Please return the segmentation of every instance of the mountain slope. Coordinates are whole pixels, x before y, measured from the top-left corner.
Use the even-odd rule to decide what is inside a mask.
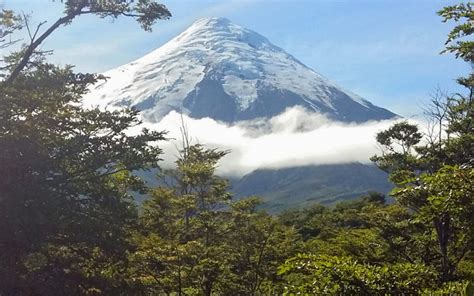
[[[374,166],[357,163],[349,164],[342,164],[296,167],[275,170],[265,169],[257,170],[239,179],[232,182],[232,190],[237,198],[254,195],[261,196],[265,202],[264,207],[273,212],[278,212],[288,208],[301,207],[314,203],[332,204],[342,200],[357,198],[371,191],[375,191],[386,194],[394,187],[387,179],[387,174]]]
[[[392,118],[396,115],[385,109],[376,106],[364,99],[339,87],[300,62],[280,48],[270,43],[266,38],[255,32],[234,24],[224,18],[205,18],[197,21],[182,33],[158,49],[135,61],[104,73],[110,79],[96,86],[86,98],[86,105],[111,106],[133,106],[139,109],[146,121],[157,122],[172,110],[179,110],[195,118],[209,117],[227,122],[274,116],[291,106],[299,105],[313,111],[323,113],[336,120],[360,122]]]

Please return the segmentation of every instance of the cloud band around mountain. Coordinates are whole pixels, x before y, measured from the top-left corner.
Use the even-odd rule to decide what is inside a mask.
[[[396,120],[371,121],[360,124],[344,123],[330,120],[326,116],[308,111],[299,106],[288,109],[279,115],[267,120],[257,120],[238,122],[234,124],[220,122],[209,118],[195,119],[172,111],[158,123],[146,123],[145,126],[151,129],[168,131],[167,137],[171,140],[157,144],[164,150],[164,167],[172,167],[177,155],[177,150],[181,145],[181,129],[183,121],[194,144],[200,143],[212,148],[231,151],[220,163],[218,170],[220,174],[228,176],[241,176],[259,168],[281,168],[310,165],[334,164],[355,162],[370,163],[369,157],[380,152],[375,140],[376,134],[392,125]]]

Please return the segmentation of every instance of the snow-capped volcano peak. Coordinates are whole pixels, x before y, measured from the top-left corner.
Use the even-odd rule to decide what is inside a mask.
[[[253,31],[244,28],[238,25],[231,23],[229,19],[218,17],[211,17],[209,18],[203,18],[198,20],[185,31],[176,38],[175,40],[185,42],[190,40],[186,38],[190,38],[194,41],[198,38],[224,42],[225,41],[229,42],[246,43],[250,46],[258,49],[265,48],[274,47],[265,37]],[[218,46],[224,44],[215,44]],[[230,43],[225,45],[231,45]]]
[[[205,17],[197,20],[187,29],[189,30],[193,28],[203,28],[205,27],[209,29],[218,29],[227,28],[230,26],[236,26],[235,24],[231,23],[232,22],[228,19],[224,17]]]
[[[229,122],[260,117],[270,117],[280,113],[288,107],[299,105],[342,121],[363,121],[394,117],[393,113],[375,106],[358,96],[343,90],[303,64],[258,33],[235,24],[225,18],[213,17],[199,19],[183,32],[156,50],[137,60],[104,73],[109,79],[105,82],[96,86],[86,98],[86,104],[104,106],[134,106],[142,111],[145,120],[157,121],[172,110],[180,110],[195,118],[208,117]]]

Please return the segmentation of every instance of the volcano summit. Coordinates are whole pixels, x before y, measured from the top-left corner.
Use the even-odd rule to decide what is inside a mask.
[[[180,111],[194,118],[208,117],[228,123],[258,118],[270,118],[282,112],[288,107],[299,106],[326,115],[331,119],[346,122],[361,122],[394,118],[396,114],[376,106],[361,97],[343,89],[309,68],[261,35],[231,22],[227,18],[212,18],[199,19],[182,33],[156,50],[132,62],[103,73],[110,79],[96,86],[86,98],[86,104],[98,106],[133,106],[140,110],[145,121],[158,122],[172,110]]]

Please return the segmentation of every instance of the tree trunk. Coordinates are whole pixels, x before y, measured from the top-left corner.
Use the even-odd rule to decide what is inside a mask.
[[[437,234],[438,243],[441,257],[441,281],[444,282],[448,281],[452,279],[453,271],[453,265],[449,257],[448,250],[449,243],[450,223],[450,219],[449,215],[444,214],[438,219],[434,219],[434,224]]]

